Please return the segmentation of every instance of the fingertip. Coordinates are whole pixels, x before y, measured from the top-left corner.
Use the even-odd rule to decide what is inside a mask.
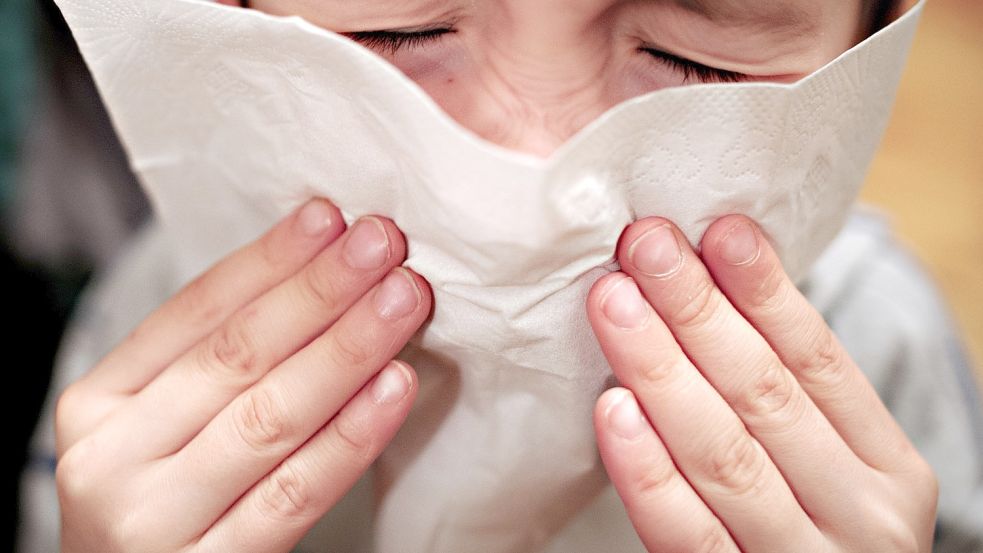
[[[602,393],[595,403],[593,415],[594,426],[598,441],[598,445],[602,453],[605,452],[609,434],[608,429],[609,428],[607,415],[610,409],[622,398],[622,394],[626,391],[623,387],[615,387],[606,390]]]
[[[393,405],[401,403],[413,395],[417,386],[416,373],[409,365],[398,360],[392,360],[377,374],[370,388],[373,401],[378,405]]]
[[[615,273],[614,276],[605,277],[590,293],[587,301],[588,319],[595,334],[605,349],[606,338],[610,336],[610,331],[616,328],[623,332],[638,332],[647,328],[654,311],[643,295],[636,281],[631,277],[622,273]]]
[[[633,223],[626,228],[622,234],[617,247],[617,259],[623,260],[628,258],[628,251],[635,242],[643,235],[650,231],[667,225],[675,234],[679,232],[675,224],[665,218],[656,216],[648,216]]]
[[[598,401],[595,415],[598,419],[599,427],[603,429],[605,434],[609,433],[618,438],[629,441],[635,441],[651,431],[651,426],[641,409],[635,396],[630,390],[618,387],[611,389],[604,393]]]
[[[410,392],[414,393],[418,385],[418,375],[414,368],[408,363],[399,359],[393,359],[387,366],[387,368],[394,367],[399,369],[410,382]]]
[[[748,217],[737,215],[732,215],[720,219],[709,229],[704,239],[704,260],[707,267],[726,295],[739,306],[747,306],[748,301],[754,303],[761,299],[761,295],[776,292],[788,278],[781,261],[768,238],[759,225]],[[748,300],[753,296],[758,299]]]
[[[420,297],[420,305],[425,312],[431,313],[433,306],[433,290],[429,282],[421,275],[415,271],[405,266],[401,266],[396,269],[401,271],[410,278],[416,287]]]
[[[308,237],[315,238],[331,235],[338,236],[345,230],[345,224],[341,213],[333,203],[323,198],[314,198],[301,206],[296,212],[296,221],[301,233]]]
[[[734,267],[744,267],[754,265],[761,257],[762,251],[767,244],[758,225],[751,219],[743,215],[734,214],[722,217],[713,223],[708,229],[701,242],[701,249],[705,257],[711,257],[705,261],[709,263],[717,262]]]
[[[371,216],[371,218],[382,225],[389,239],[392,254],[393,258],[398,260],[400,263],[406,259],[407,253],[407,249],[405,236],[399,227],[389,218],[377,216]]]
[[[608,274],[597,280],[591,287],[588,293],[587,300],[588,309],[592,311],[598,311],[604,298],[616,284],[629,276],[623,272],[617,271]]]
[[[607,419],[607,415],[610,409],[619,402],[623,400],[626,393],[631,395],[631,392],[625,388],[619,386],[605,390],[597,400],[595,406],[595,417],[598,421],[605,422]]]

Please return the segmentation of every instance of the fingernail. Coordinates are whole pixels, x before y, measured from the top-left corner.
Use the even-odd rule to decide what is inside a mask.
[[[402,318],[412,313],[422,301],[422,295],[413,278],[405,269],[397,268],[390,273],[383,281],[376,292],[373,301],[375,309],[379,316],[387,320],[394,321]]]
[[[358,221],[352,230],[345,245],[343,255],[349,266],[355,269],[365,270],[378,269],[386,263],[391,255],[388,237],[382,222],[373,217],[367,217]]]
[[[634,280],[629,277],[625,277],[617,282],[609,284],[609,288],[601,300],[601,308],[607,318],[615,325],[623,329],[630,330],[641,328],[649,318],[650,308],[642,296]]]
[[[760,248],[756,234],[750,225],[743,221],[734,225],[725,237],[722,242],[719,249],[719,253],[722,259],[729,264],[737,266],[749,264],[757,258],[760,252]]]
[[[321,236],[333,223],[333,211],[325,200],[316,199],[307,203],[301,210],[299,217],[300,226],[305,234],[311,237]]]
[[[371,393],[376,404],[392,404],[397,403],[405,397],[411,389],[412,383],[412,379],[409,371],[404,364],[398,361],[392,361],[380,372],[372,386]]]
[[[658,278],[665,278],[675,273],[682,264],[682,252],[676,236],[669,225],[664,225],[646,232],[631,244],[628,254],[629,259],[633,266],[646,275]]]
[[[627,390],[621,390],[610,402],[605,412],[605,417],[612,431],[617,435],[626,440],[634,440],[640,437],[647,429],[649,424],[641,412],[638,404],[632,393]]]

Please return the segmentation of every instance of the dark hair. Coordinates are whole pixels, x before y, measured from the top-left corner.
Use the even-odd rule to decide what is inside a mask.
[[[889,23],[900,0],[863,0],[862,7],[863,34],[862,38],[865,38],[877,32]]]

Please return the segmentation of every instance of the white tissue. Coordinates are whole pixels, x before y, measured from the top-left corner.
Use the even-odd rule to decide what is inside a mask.
[[[540,548],[603,489],[605,481],[593,438],[591,411],[596,397],[609,383],[610,373],[587,323],[583,302],[590,285],[613,267],[612,256],[621,230],[635,219],[656,214],[675,221],[695,245],[716,217],[743,212],[761,224],[793,278],[800,277],[842,226],[882,134],[921,6],[797,85],[725,84],[663,90],[622,104],[603,115],[546,160],[511,152],[483,141],[451,120],[420,88],[385,61],[350,41],[295,18],[281,18],[194,0],[58,0],[93,72],[132,161],[180,258],[182,274],[188,278],[255,236],[312,195],[333,199],[350,218],[371,213],[391,217],[409,238],[408,265],[429,279],[435,294],[434,319],[402,355],[420,371],[423,386],[416,410],[380,464],[385,496],[377,515],[376,547],[383,552],[519,552]]]

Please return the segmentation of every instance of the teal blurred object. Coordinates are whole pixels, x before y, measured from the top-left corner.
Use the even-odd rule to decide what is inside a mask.
[[[36,30],[36,3],[31,0],[0,0],[0,213],[8,206],[13,193],[18,150],[27,119],[33,108],[36,71]]]

